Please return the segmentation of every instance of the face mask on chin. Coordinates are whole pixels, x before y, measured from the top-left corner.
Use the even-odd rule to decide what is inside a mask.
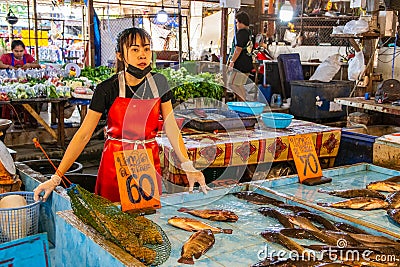
[[[152,70],[151,65],[150,65],[143,69],[143,70],[134,66],[130,64],[128,64],[128,66],[126,70],[126,72],[138,79],[142,79],[143,78]]]

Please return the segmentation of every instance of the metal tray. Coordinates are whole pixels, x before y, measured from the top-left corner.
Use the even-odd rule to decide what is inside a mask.
[[[253,128],[258,119],[259,116],[244,113],[221,109],[211,108],[204,108],[200,110],[202,110],[207,114],[207,118],[202,118],[195,114],[195,109],[187,109],[183,110],[175,111],[175,115],[187,119],[186,125],[184,126],[191,128],[202,131],[211,132],[215,130],[224,130],[246,128]]]

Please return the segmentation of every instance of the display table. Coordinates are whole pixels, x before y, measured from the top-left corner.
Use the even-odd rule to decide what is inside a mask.
[[[350,97],[348,98],[335,98],[334,101],[335,102],[339,104],[369,110],[379,112],[396,115],[400,115],[400,106],[394,106],[390,104],[380,104],[376,103],[373,99],[369,100],[365,100],[365,98],[363,97]]]
[[[252,164],[267,163],[291,160],[293,159],[289,146],[288,137],[294,135],[311,134],[319,157],[332,159],[332,163],[338,152],[341,132],[341,128],[335,128],[304,121],[297,120],[293,120],[290,126],[285,129],[271,129],[271,128],[248,130],[233,131],[215,134],[209,133],[196,134],[188,136],[184,136],[184,141],[188,150],[189,156],[197,168],[241,166]],[[182,178],[183,172],[174,166],[179,166],[178,161],[169,142],[167,137],[158,137],[157,141],[162,151],[161,161],[164,171],[169,171],[168,179],[175,184],[186,185],[187,180]]]
[[[34,117],[37,122],[42,125],[47,132],[55,139],[60,146],[65,146],[65,142],[64,119],[64,106],[68,99],[69,98],[35,98],[33,99],[22,99],[6,101],[0,101],[0,105],[22,105],[27,112]],[[30,104],[34,104],[36,103],[51,103],[56,109],[57,128],[56,131],[41,117]]]

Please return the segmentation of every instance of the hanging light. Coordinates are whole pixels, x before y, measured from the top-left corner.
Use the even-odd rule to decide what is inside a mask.
[[[162,8],[159,12],[158,10],[156,17],[157,21],[158,22],[162,24],[165,24],[167,22],[168,18],[168,14],[164,9],[163,0],[162,1]]]
[[[279,12],[279,17],[281,20],[282,21],[291,21],[293,17],[293,9],[289,2],[287,1],[286,0],[284,4],[281,8]]]
[[[15,15],[11,9],[9,9],[9,12],[6,17],[6,21],[11,25],[13,25],[17,23],[18,21],[18,17],[15,16]]]

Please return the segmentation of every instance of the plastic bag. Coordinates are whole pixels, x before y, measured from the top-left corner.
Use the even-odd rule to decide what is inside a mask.
[[[339,54],[335,54],[333,55],[328,57],[325,61],[320,64],[314,73],[310,78],[310,80],[315,80],[323,82],[330,82],[336,74],[340,69],[340,64],[339,59],[340,61],[340,56]]]
[[[352,20],[346,23],[344,27],[343,32],[345,34],[360,34],[369,31],[369,26],[367,21],[360,19],[358,20]]]
[[[358,80],[358,79],[360,75],[364,70],[365,66],[364,60],[364,56],[362,51],[358,52],[356,52],[355,57],[349,60],[348,65],[348,78],[351,82],[352,81]]]

